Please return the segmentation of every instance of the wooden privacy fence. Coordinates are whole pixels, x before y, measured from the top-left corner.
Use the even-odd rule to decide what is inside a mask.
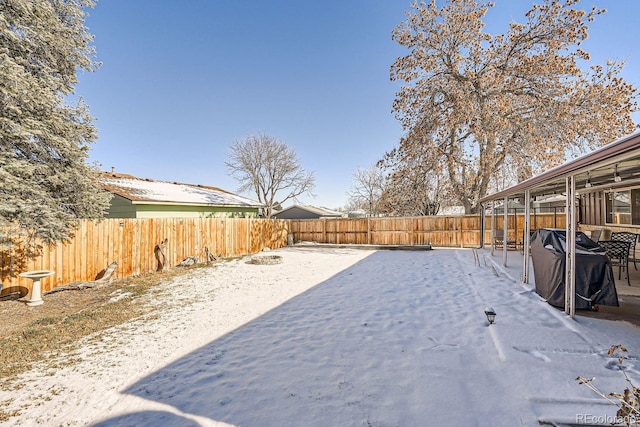
[[[289,233],[292,233],[296,242],[311,241],[319,243],[342,244],[401,245],[428,245],[447,247],[476,247],[480,246],[481,217],[477,215],[465,215],[463,216],[443,216],[384,218],[317,219],[299,220],[289,220]],[[565,213],[538,214],[530,216],[530,229],[565,227]],[[524,214],[509,214],[507,235],[510,240],[516,240],[520,245],[523,240]],[[491,216],[486,216],[485,221],[485,243],[491,243]],[[503,215],[496,215],[494,228],[503,229]]]
[[[20,248],[0,246],[0,276],[4,294],[18,290],[25,294],[29,289],[32,281],[18,277],[19,273],[32,270],[53,270],[56,274],[42,281],[43,292],[71,282],[92,280],[113,261],[119,263],[114,277],[122,278],[156,270],[157,262],[153,249],[166,239],[162,252],[170,268],[188,257],[195,256],[202,262],[206,260],[205,249],[216,255],[227,257],[244,255],[257,252],[266,247],[278,248],[287,244],[289,233],[295,241],[312,241],[320,243],[388,245],[427,245],[450,247],[477,247],[480,243],[480,216],[476,215],[454,216],[297,220],[283,220],[244,218],[107,219],[99,221],[82,220],[72,241],[52,246],[45,245],[40,256],[30,260],[21,255]],[[531,216],[531,229],[565,227],[565,214],[537,214]],[[509,214],[508,239],[522,242],[524,226],[523,214]],[[491,217],[486,217],[485,242],[490,243]],[[504,217],[497,215],[494,228],[501,229]]]
[[[23,293],[31,287],[30,280],[17,277],[19,273],[32,270],[54,270],[55,275],[42,280],[43,292],[58,286],[76,281],[94,280],[99,272],[115,261],[119,264],[114,276],[121,278],[156,270],[157,264],[154,248],[166,239],[167,243],[163,250],[168,266],[172,267],[188,257],[195,256],[202,262],[206,261],[205,248],[217,256],[239,256],[260,251],[265,247],[274,248],[282,247],[287,243],[288,225],[287,220],[278,220],[247,218],[164,218],[160,219],[107,219],[99,221],[86,220],[81,222],[73,239],[69,242],[53,246],[45,245],[40,256],[30,260],[21,255],[19,247],[0,247],[0,272],[4,294],[21,287]]]

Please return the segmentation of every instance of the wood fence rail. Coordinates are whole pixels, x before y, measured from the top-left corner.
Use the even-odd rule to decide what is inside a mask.
[[[23,294],[30,289],[31,281],[17,277],[19,273],[32,270],[53,270],[56,274],[42,281],[43,292],[70,282],[94,280],[99,272],[115,261],[118,265],[114,277],[122,278],[156,270],[157,264],[153,249],[167,238],[167,244],[163,251],[170,268],[188,257],[195,256],[202,262],[206,261],[205,248],[218,257],[239,256],[260,251],[265,247],[276,248],[287,245],[288,225],[287,220],[278,220],[247,218],[163,218],[159,219],[107,219],[99,221],[87,220],[81,221],[73,239],[68,242],[55,245],[44,245],[41,255],[33,259],[26,259],[21,248],[0,246],[0,272],[3,295],[20,289]]]

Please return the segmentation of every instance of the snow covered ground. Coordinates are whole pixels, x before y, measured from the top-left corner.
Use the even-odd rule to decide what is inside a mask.
[[[82,360],[69,367],[40,366],[22,377],[24,388],[0,392],[3,411],[20,410],[6,425],[187,426],[536,426],[542,424],[611,424],[617,409],[576,380],[576,376],[596,377],[595,384],[606,392],[622,392],[626,385],[617,361],[606,353],[613,344],[622,344],[628,349],[627,374],[640,384],[640,330],[631,324],[577,316],[576,321],[542,301],[531,287],[518,284],[497,267],[497,277],[489,263],[476,264],[471,250],[441,249],[430,251],[372,251],[338,248],[294,247],[268,252],[283,257],[281,265],[253,265],[241,259],[194,271],[167,286],[164,295],[153,302],[163,308],[160,315],[112,329],[99,340],[89,339],[74,356]],[[489,305],[497,311],[496,323],[489,326],[483,311]]]

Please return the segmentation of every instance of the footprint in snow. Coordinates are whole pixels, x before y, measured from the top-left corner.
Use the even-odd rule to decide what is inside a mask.
[[[550,358],[539,351],[534,349],[527,349],[515,346],[513,348],[517,351],[527,354],[535,358],[543,361],[544,362],[550,362],[551,360]]]

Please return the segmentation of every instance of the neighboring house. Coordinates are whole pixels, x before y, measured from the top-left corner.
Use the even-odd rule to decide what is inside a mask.
[[[339,218],[346,217],[346,214],[325,208],[305,205],[294,205],[274,213],[272,216],[279,219],[307,219],[330,218]]]
[[[439,212],[435,215],[442,216],[457,216],[464,215],[465,211],[463,206],[443,206],[437,211]]]
[[[363,218],[367,217],[367,215],[365,211],[361,209],[357,210],[353,210],[348,212],[348,218]]]
[[[509,200],[507,207],[507,213],[510,215],[516,213],[520,213],[524,212],[525,206],[518,200]],[[504,214],[504,202],[498,199],[495,203],[495,214]],[[485,211],[488,213],[492,213],[494,208],[490,207]],[[462,208],[462,214],[464,214],[464,208]]]
[[[551,195],[541,196],[537,197],[532,203],[532,208],[535,213],[541,213],[566,212],[566,196],[562,194],[553,194]]]
[[[131,175],[112,172],[104,172],[100,180],[103,188],[113,194],[110,207],[106,215],[107,218],[176,218],[199,217],[258,217],[263,205],[258,202],[215,187],[138,178]]]

